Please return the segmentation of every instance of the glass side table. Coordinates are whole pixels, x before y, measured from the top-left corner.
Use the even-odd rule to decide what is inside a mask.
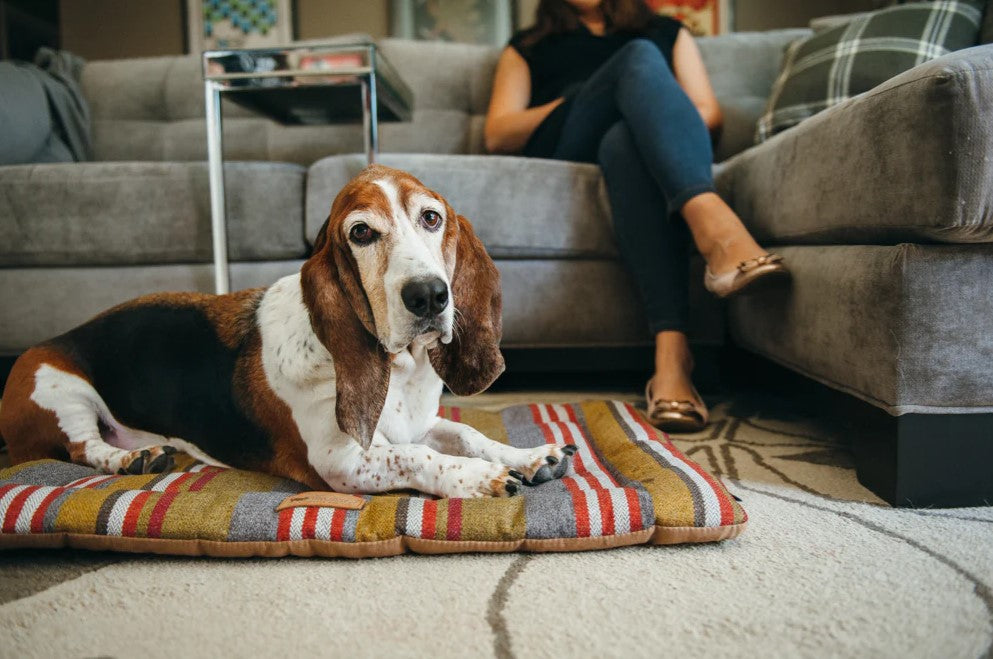
[[[208,51],[203,53],[209,179],[211,198],[212,234],[216,293],[229,293],[230,283],[227,247],[225,194],[223,164],[221,95],[246,108],[286,125],[306,125],[362,122],[366,160],[373,164],[378,150],[378,121],[409,121],[412,113],[413,94],[396,71],[370,41],[349,42],[310,43],[271,49],[222,50]]]

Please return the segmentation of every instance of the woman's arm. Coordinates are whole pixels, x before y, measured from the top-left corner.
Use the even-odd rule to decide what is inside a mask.
[[[722,114],[697,45],[688,31],[684,27],[679,33],[673,49],[673,66],[676,79],[699,112],[708,129],[712,132],[720,128],[722,121]]]
[[[550,112],[564,100],[560,98],[545,105],[527,109],[530,98],[531,88],[530,73],[526,61],[514,48],[506,47],[497,64],[490,103],[484,127],[485,148],[492,153],[511,153],[520,151],[538,126]]]

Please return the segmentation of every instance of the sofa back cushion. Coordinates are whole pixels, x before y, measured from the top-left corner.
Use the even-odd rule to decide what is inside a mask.
[[[696,40],[722,110],[724,120],[719,141],[716,145],[715,161],[720,162],[752,146],[755,123],[765,109],[766,103],[782,61],[785,49],[793,40],[810,35],[810,31],[803,29],[747,33],[735,33],[713,37],[702,37]]]
[[[204,119],[204,91],[200,61],[195,55],[90,62],[84,69],[82,86],[92,108],[92,125],[95,159],[105,161],[175,161],[204,160],[206,156],[206,129]],[[477,120],[478,139],[471,140],[470,110],[480,106],[469,102],[480,94],[472,87],[480,81],[480,75],[469,76],[472,70],[492,76],[492,65],[471,70],[470,65],[492,49],[447,45],[460,56],[439,57],[434,44],[412,44],[425,46],[422,56],[410,55],[409,48],[391,48],[388,39],[382,51],[416,93],[413,120],[406,123],[384,123],[380,125],[380,146],[386,152],[471,153],[470,142],[481,145],[481,120]],[[275,160],[307,165],[330,154],[362,152],[364,144],[360,125],[284,126],[223,100],[224,157],[234,160]],[[447,68],[436,73],[417,75],[420,66],[438,66],[437,60],[448,61]],[[427,86],[414,86],[413,82],[426,79]]]
[[[92,109],[95,160],[185,161],[206,159],[203,85],[200,60],[196,55],[89,62],[83,72],[82,87]],[[456,153],[483,154],[483,128],[499,47],[392,39],[378,41],[380,51],[414,92],[413,122],[380,124],[381,148],[385,152]],[[783,30],[763,33],[744,33],[699,39],[699,45],[725,115],[725,126],[716,152],[720,161],[749,146],[754,124],[762,110],[781,62],[784,47],[792,40],[810,33],[805,30]],[[362,152],[362,132],[357,125],[307,126],[282,126],[224,100],[224,156],[238,160],[278,160],[308,165],[327,155]]]

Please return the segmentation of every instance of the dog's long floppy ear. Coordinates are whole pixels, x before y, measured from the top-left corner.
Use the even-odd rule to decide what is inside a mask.
[[[501,303],[501,291],[498,271],[466,218],[455,215],[455,265],[451,286],[456,311],[455,316],[456,328],[451,342],[430,351],[430,359],[435,370],[452,392],[458,395],[472,395],[483,391],[503,372],[505,365],[499,346],[502,332]]]
[[[319,339],[332,355],[336,378],[336,419],[339,427],[367,448],[371,442],[386,399],[389,384],[390,358],[376,337],[372,311],[361,283],[355,262],[347,247],[329,234],[330,217],[322,228],[315,242],[314,253],[301,269],[301,283],[304,301],[309,311],[312,328]]]

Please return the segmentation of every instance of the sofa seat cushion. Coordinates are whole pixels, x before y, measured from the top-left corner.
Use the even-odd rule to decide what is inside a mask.
[[[873,90],[835,106],[729,160],[716,179],[718,189],[740,215],[759,240],[771,243],[876,243],[893,244],[904,241],[993,242],[993,125],[988,117],[993,103],[993,46],[982,46],[953,53],[905,72]]]
[[[471,221],[477,234],[494,258],[616,258],[616,253],[608,204],[599,168],[595,165],[507,156],[434,155],[389,153],[380,155],[377,162],[410,172],[427,186],[445,197],[456,211]],[[340,189],[366,165],[364,157],[357,155],[342,155],[322,159],[310,168],[307,185],[307,238],[312,241],[327,216],[332,201]]]
[[[206,163],[91,162],[87,163],[9,166],[0,168],[0,266],[49,266],[146,264],[211,261],[212,255],[210,196]],[[229,258],[236,260],[299,258],[308,251],[303,234],[304,167],[282,163],[230,163],[225,166],[228,215]]]
[[[993,338],[988,331],[993,308],[988,282],[993,281],[993,245],[900,245],[892,246],[794,246],[778,248],[793,272],[792,286],[732,300],[729,319],[732,338],[739,345],[823,383],[872,403],[892,414],[917,413],[993,413]]]

